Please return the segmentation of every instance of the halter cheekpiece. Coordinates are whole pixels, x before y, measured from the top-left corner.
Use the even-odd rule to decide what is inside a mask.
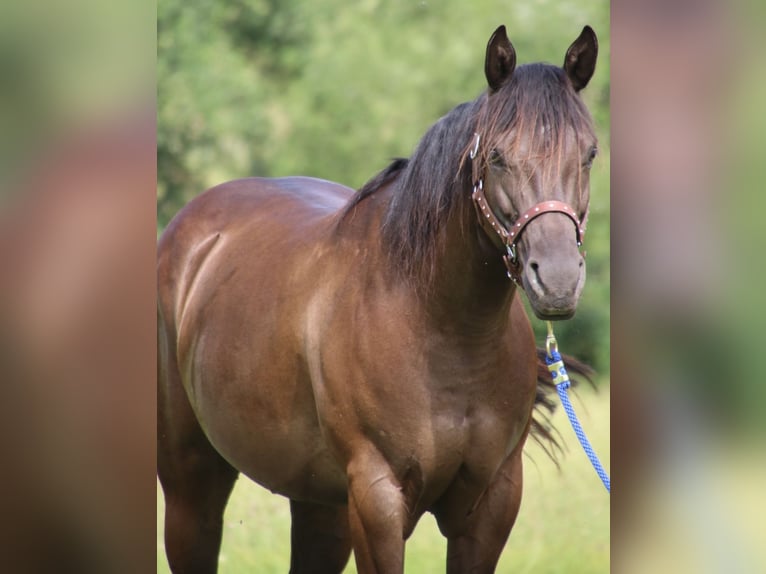
[[[477,156],[481,138],[479,133],[475,133],[475,142],[469,153],[469,157],[472,161],[473,184],[472,198],[481,226],[490,236],[497,235],[505,247],[506,252],[502,257],[507,269],[508,276],[517,284],[521,285],[521,269],[516,254],[516,245],[525,227],[534,219],[546,213],[556,212],[564,214],[572,220],[575,225],[576,237],[578,248],[582,243],[585,230],[574,209],[567,204],[557,200],[548,200],[537,203],[522,214],[507,229],[492,210],[487,201],[483,184],[483,178],[480,173],[481,167],[476,165],[474,161]]]

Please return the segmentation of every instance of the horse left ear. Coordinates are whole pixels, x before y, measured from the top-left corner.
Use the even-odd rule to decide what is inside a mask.
[[[495,30],[488,43],[486,51],[485,68],[485,73],[491,92],[497,91],[511,76],[515,68],[516,62],[516,55],[515,50],[507,36],[505,26],[501,25]]]
[[[575,90],[578,92],[587,86],[595,70],[598,51],[598,43],[596,35],[592,28],[586,25],[579,36],[572,44],[567,51],[563,67]]]

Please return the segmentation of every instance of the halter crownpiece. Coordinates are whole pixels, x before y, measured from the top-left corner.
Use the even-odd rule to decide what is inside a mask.
[[[481,175],[476,175],[481,171],[481,167],[474,161],[477,155],[480,141],[480,134],[475,133],[475,142],[469,153],[469,157],[472,161],[472,171],[474,175],[474,184],[472,194],[472,198],[481,226],[490,236],[494,235],[498,237],[506,248],[506,253],[502,257],[507,269],[508,275],[515,283],[521,285],[521,270],[516,255],[516,244],[526,226],[534,219],[546,213],[556,212],[564,214],[572,220],[575,225],[577,246],[582,244],[585,230],[574,209],[566,203],[556,200],[547,200],[536,204],[522,214],[507,229],[492,210],[487,201]]]

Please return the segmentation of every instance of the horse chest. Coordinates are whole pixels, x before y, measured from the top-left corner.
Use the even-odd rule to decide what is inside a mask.
[[[416,465],[423,480],[423,496],[427,499],[435,499],[460,475],[480,488],[486,484],[523,435],[531,409],[526,406],[514,405],[505,398],[493,403],[456,392],[433,400],[427,408],[422,408],[408,421],[402,420],[398,428],[407,429],[405,433],[394,433],[391,437],[381,431],[378,446],[388,459],[403,461],[403,465]]]
[[[490,465],[494,459],[504,458],[518,439],[526,422],[528,413],[517,412],[510,408],[502,409],[497,405],[481,403],[468,403],[467,409],[462,413],[455,411],[440,417],[436,425],[435,441],[453,449],[444,448],[443,457],[464,464],[485,463],[480,461],[486,460]]]

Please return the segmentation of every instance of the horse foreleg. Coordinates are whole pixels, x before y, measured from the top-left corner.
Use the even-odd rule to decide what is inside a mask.
[[[522,458],[520,447],[517,452],[512,453],[499,469],[476,508],[465,520],[464,525],[448,538],[447,569],[448,574],[470,573],[493,573],[517,516],[521,501],[522,487]]]
[[[292,518],[291,531],[291,555],[290,574],[340,574],[348,561],[351,551],[351,543],[348,519],[348,509],[344,506],[336,507],[291,500],[290,505]]]
[[[404,533],[408,518],[404,497],[391,469],[382,457],[376,452],[370,452],[353,458],[348,468],[349,488],[349,519],[353,546],[357,568],[360,574],[394,574],[403,572],[404,554]]]

